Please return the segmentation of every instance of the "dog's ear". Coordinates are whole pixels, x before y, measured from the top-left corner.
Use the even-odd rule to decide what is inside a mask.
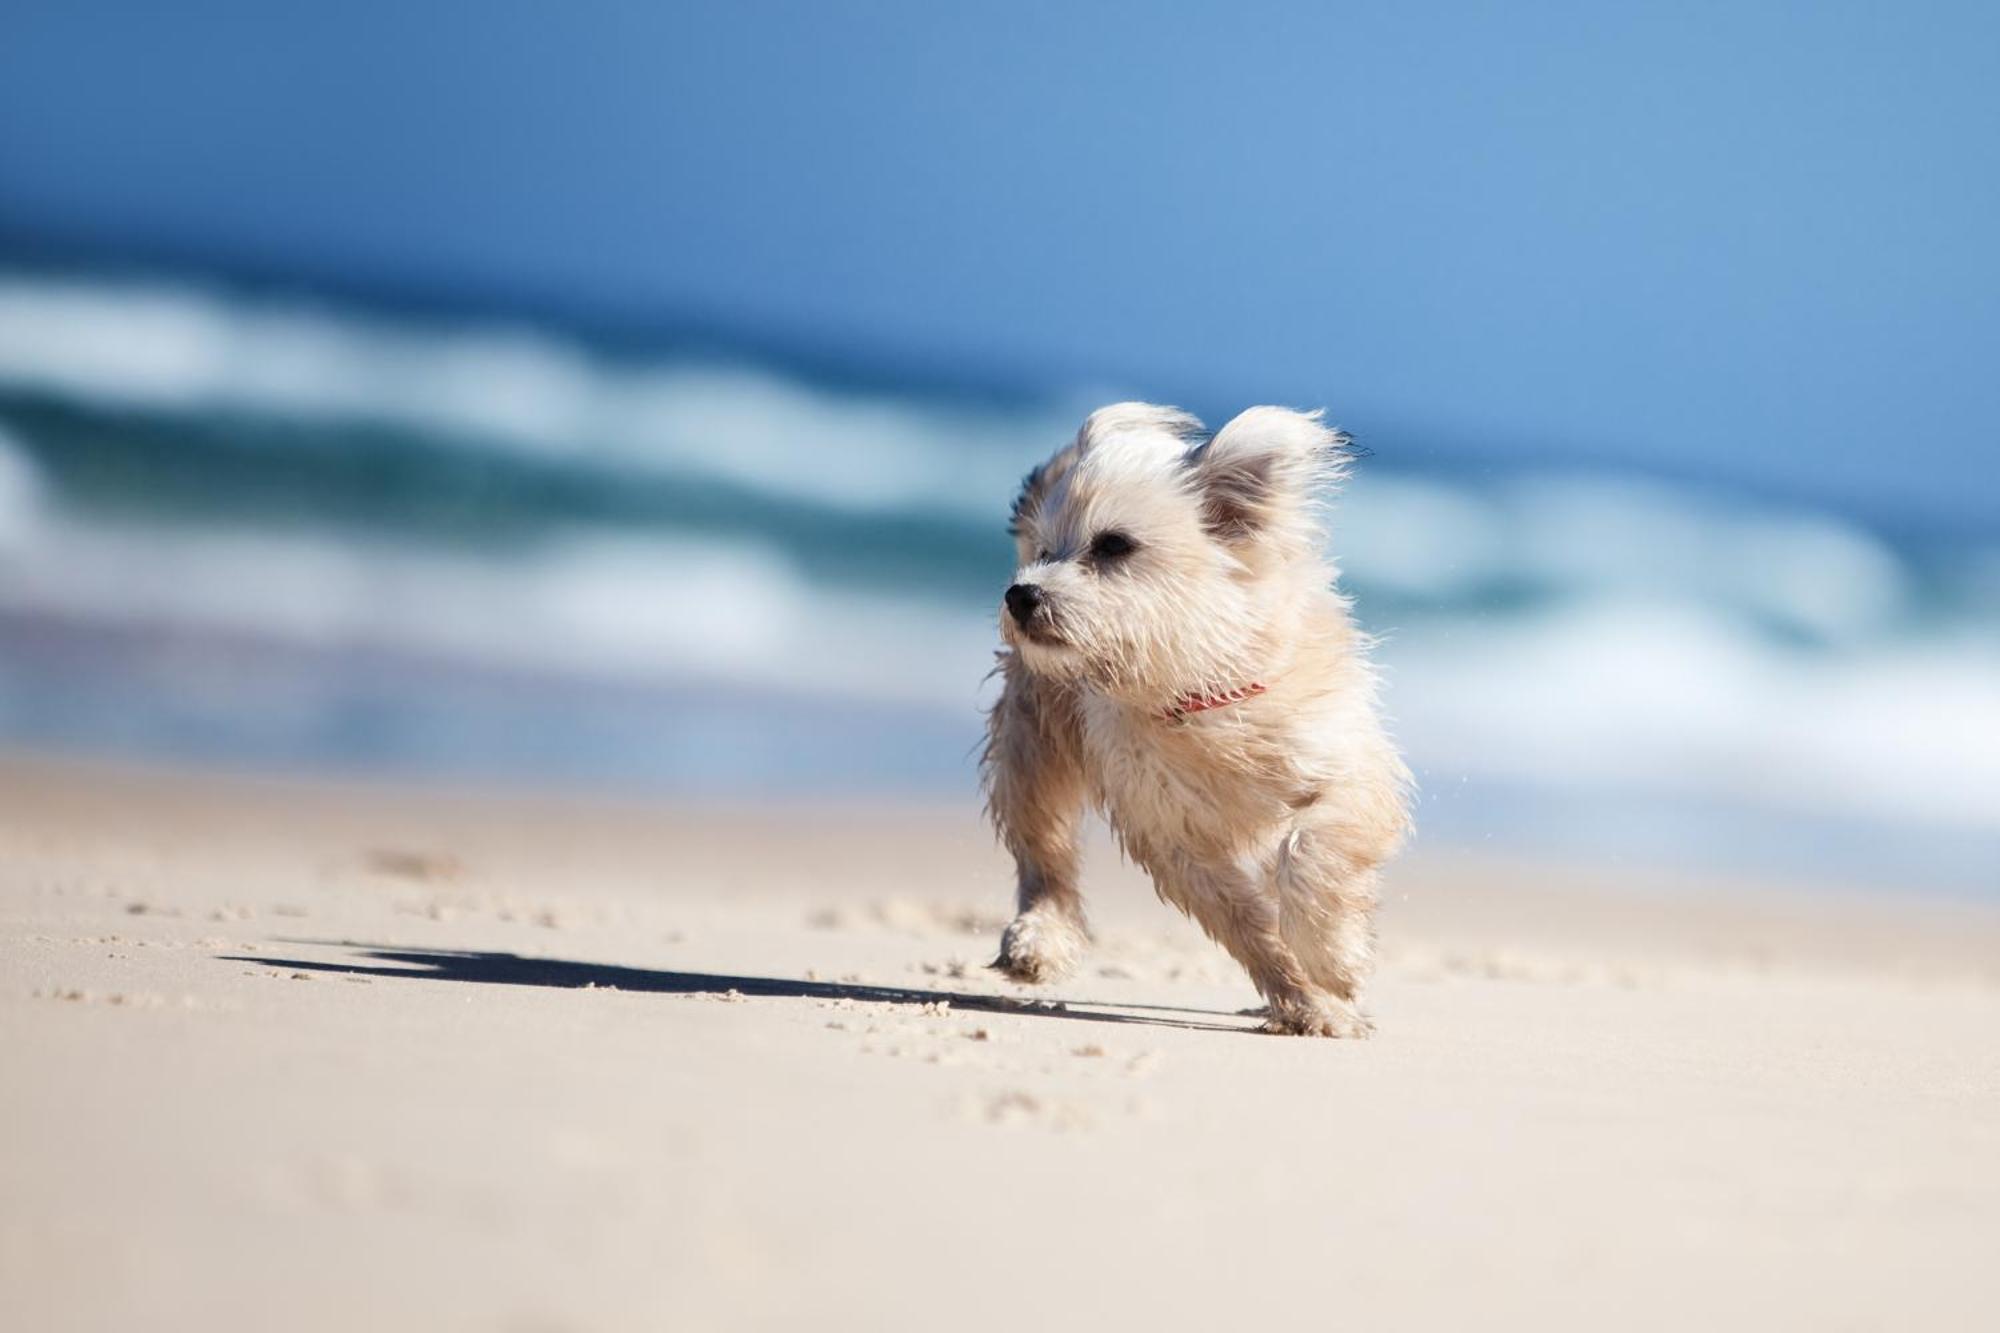
[[[1026,563],[1032,552],[1028,549],[1031,539],[1028,529],[1048,494],[1062,476],[1072,468],[1083,447],[1081,440],[1062,449],[1027,474],[1011,507],[1007,531],[1016,541],[1022,563]]]
[[[1320,412],[1303,413],[1270,405],[1246,409],[1206,442],[1190,451],[1186,460],[1199,496],[1204,524],[1217,539],[1237,549],[1261,545],[1300,555],[1316,552],[1321,538],[1318,510],[1319,496],[1344,477],[1354,453],[1351,437],[1322,423]]]

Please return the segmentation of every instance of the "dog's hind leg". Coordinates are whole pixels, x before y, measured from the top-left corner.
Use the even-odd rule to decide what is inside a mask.
[[[1377,873],[1373,865],[1357,865],[1335,836],[1310,828],[1294,832],[1281,847],[1274,869],[1279,932],[1316,985],[1352,1004],[1357,1004],[1374,963],[1373,913],[1378,897]]]
[[[1282,934],[1280,905],[1263,876],[1240,869],[1180,865],[1155,878],[1164,897],[1187,910],[1204,931],[1244,967],[1254,985],[1267,1002],[1266,1029],[1273,1032],[1342,1037],[1364,1037],[1372,1028],[1348,997],[1323,985],[1297,954]]]
[[[1015,858],[1017,874],[1017,914],[1003,935],[994,966],[1016,980],[1039,983],[1061,977],[1075,966],[1089,940],[1078,881],[1080,861],[1079,834],[1086,797],[1074,696],[1059,686],[1036,680],[1006,655],[1002,660],[1004,690],[989,715],[983,766],[988,812],[1003,843]]]

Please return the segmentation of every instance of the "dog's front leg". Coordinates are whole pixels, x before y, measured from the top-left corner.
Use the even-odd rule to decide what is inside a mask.
[[[1078,719],[1073,695],[1066,688],[1033,678],[1008,655],[1002,658],[1003,692],[988,717],[988,735],[983,764],[988,811],[1003,842],[1015,858],[1017,874],[1017,915],[1005,930],[994,966],[1016,980],[1042,983],[1072,970],[1089,940],[1078,882],[1080,858],[1079,833],[1085,797]]]

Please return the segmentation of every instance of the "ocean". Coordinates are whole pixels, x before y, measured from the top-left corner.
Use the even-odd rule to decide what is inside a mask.
[[[0,270],[0,746],[393,777],[624,790],[719,800],[880,795],[969,802],[999,594],[1012,564],[1003,518],[1019,478],[1115,388],[972,394],[887,374],[854,381],[761,355],[615,346],[555,324],[404,312],[244,291],[194,277],[100,277]],[[1932,534],[1688,480],[1526,460],[1517,467],[1378,449],[1336,504],[1333,549],[1364,624],[1381,637],[1390,711],[1423,785],[1420,838],[1443,845],[1953,891],[2000,891],[2000,529]]]

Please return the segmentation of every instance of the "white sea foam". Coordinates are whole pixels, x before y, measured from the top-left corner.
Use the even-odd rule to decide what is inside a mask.
[[[1967,632],[1941,640],[1895,642],[1841,654],[1801,654],[1745,632],[1727,618],[1692,607],[1606,602],[1502,622],[1435,624],[1399,633],[1385,651],[1401,733],[1419,764],[1434,774],[1534,781],[1551,787],[1728,801],[1746,806],[1850,816],[1857,819],[2000,830],[2000,648],[2000,634]]]

